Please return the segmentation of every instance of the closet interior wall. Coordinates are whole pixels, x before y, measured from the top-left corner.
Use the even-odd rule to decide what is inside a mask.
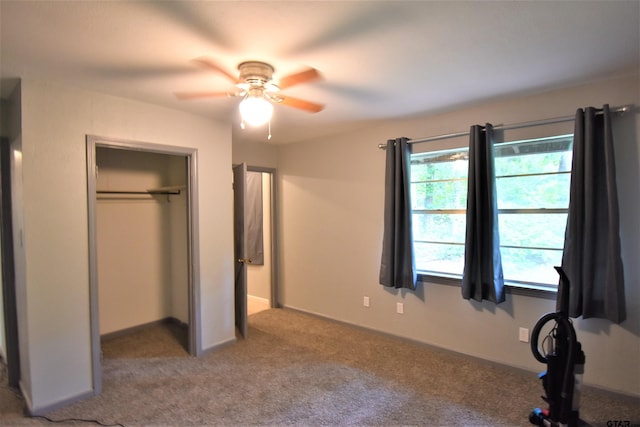
[[[102,147],[96,147],[97,176],[96,231],[97,239],[100,335],[103,335],[170,318],[188,324],[189,315],[188,300],[187,180],[187,157]],[[99,191],[144,191],[176,186],[182,188],[178,194],[104,194]]]

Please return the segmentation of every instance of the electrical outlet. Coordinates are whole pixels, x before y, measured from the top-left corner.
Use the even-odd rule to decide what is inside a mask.
[[[368,296],[364,296],[363,301],[363,303],[364,307],[370,307],[370,298]]]
[[[529,329],[521,327],[519,329],[519,340],[526,343],[529,342]]]
[[[399,314],[403,314],[404,312],[404,310],[403,303],[398,302],[396,307],[398,315]]]

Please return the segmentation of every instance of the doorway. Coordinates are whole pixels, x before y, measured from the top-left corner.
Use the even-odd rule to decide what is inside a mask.
[[[166,321],[173,321],[185,327],[185,350],[192,355],[201,355],[198,292],[197,246],[194,238],[197,234],[197,181],[195,170],[197,153],[194,149],[87,136],[87,161],[90,255],[90,297],[94,394],[101,393],[102,377],[101,359],[102,355],[101,337],[105,335],[113,337]]]
[[[235,219],[234,238],[236,246],[236,281],[235,292],[236,326],[241,335],[246,338],[248,317],[266,309],[279,307],[278,290],[277,211],[277,202],[276,169],[251,166],[234,165],[234,215]],[[242,203],[238,203],[238,197],[242,198]]]
[[[247,181],[247,193],[252,196],[254,217],[257,223],[250,231],[258,234],[257,239],[252,239],[255,246],[253,250],[254,255],[252,261],[247,266],[247,314],[251,315],[272,307],[271,306],[272,297],[272,272],[273,268],[272,263],[273,252],[271,244],[272,240],[271,220],[272,212],[272,203],[271,190],[272,172],[257,171],[248,166]]]

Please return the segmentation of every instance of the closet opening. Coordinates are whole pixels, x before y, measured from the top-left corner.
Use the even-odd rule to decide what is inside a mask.
[[[194,238],[197,234],[196,199],[196,151],[186,148],[108,139],[90,136],[87,140],[90,259],[90,288],[94,394],[101,393],[102,358],[123,358],[177,357],[200,354],[198,341],[200,316],[197,301],[197,274]]]

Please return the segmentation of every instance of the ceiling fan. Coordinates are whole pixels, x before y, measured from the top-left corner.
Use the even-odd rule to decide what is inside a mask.
[[[235,91],[217,92],[206,91],[192,92],[174,92],[178,99],[185,100],[214,97],[242,97],[244,101],[240,102],[240,110],[243,121],[242,125],[246,122],[254,126],[262,125],[270,120],[273,109],[273,104],[279,104],[313,113],[324,110],[324,105],[280,94],[281,90],[300,84],[316,80],[322,78],[315,68],[307,68],[299,72],[285,76],[276,82],[273,79],[274,68],[268,63],[257,61],[248,61],[238,64],[239,77],[235,76],[209,58],[201,57],[193,60],[198,65],[221,74],[235,84]]]

